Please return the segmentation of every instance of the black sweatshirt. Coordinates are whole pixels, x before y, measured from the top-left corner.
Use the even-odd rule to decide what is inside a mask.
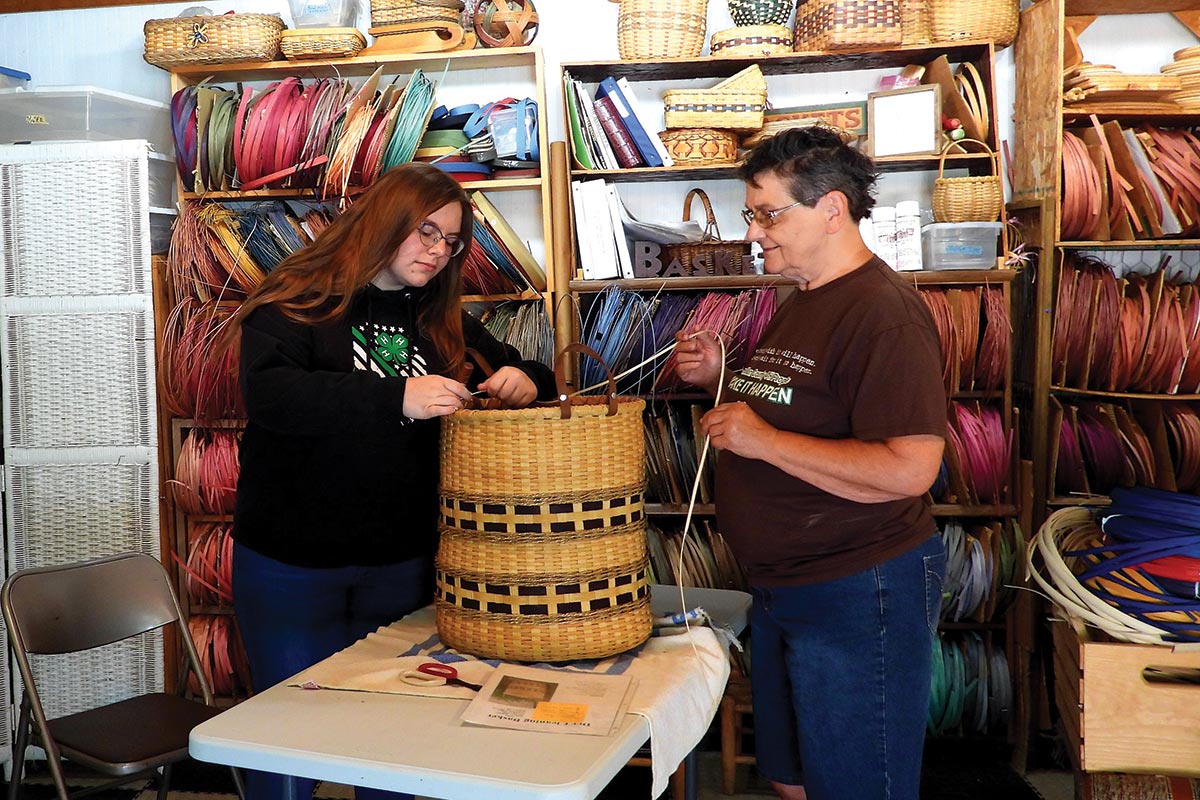
[[[233,536],[238,543],[268,557],[295,566],[324,568],[388,564],[433,554],[436,546],[440,419],[414,420],[402,414],[406,377],[445,372],[433,343],[416,328],[420,290],[383,291],[370,285],[356,297],[344,318],[316,324],[294,323],[273,306],[259,307],[242,324],[241,385],[249,420],[240,445],[240,468]],[[496,340],[478,321],[463,312],[464,340],[496,369],[508,365],[520,368],[535,382],[541,400],[555,397],[553,372],[538,361],[523,361],[515,349]],[[484,376],[477,370],[467,384],[473,389]]]

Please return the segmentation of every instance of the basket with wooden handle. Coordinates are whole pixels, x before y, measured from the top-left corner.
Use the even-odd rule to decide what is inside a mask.
[[[696,188],[689,191],[684,201],[683,222],[691,220],[691,205],[694,197],[700,197],[706,215],[703,241],[678,244],[663,245],[664,264],[677,260],[693,274],[752,274],[751,242],[747,240],[722,240],[711,203],[704,190]]]
[[[935,222],[993,222],[999,219],[1003,210],[1003,188],[998,156],[985,142],[975,139],[963,139],[956,142],[948,142],[942,151],[939,159],[938,176],[935,180],[931,198],[932,209]],[[985,150],[990,157],[992,174],[982,176],[944,177],[945,160],[952,146],[976,143]]]

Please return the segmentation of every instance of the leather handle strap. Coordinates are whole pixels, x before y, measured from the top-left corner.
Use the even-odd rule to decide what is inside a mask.
[[[705,210],[706,224],[705,222],[704,241],[719,240],[721,238],[714,211],[707,195],[702,188],[694,188],[689,191],[684,200],[683,222],[691,221],[691,204],[694,197],[699,197]]]

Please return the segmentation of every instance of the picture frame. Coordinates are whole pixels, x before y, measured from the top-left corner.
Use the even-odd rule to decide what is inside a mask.
[[[867,152],[874,158],[905,155],[927,155],[940,153],[941,88],[936,85],[921,85],[900,89],[872,92],[867,96]]]

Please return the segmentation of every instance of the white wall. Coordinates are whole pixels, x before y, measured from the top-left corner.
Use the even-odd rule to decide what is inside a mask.
[[[0,64],[32,73],[35,86],[87,84],[163,101],[170,99],[167,73],[142,61],[144,20],[173,16],[197,3],[164,3],[74,11],[36,12],[0,15]],[[609,0],[537,0],[541,25],[535,43],[545,52],[548,105],[543,114],[552,139],[563,139],[563,113],[558,80],[561,62],[617,59],[616,26],[619,5]],[[1107,63],[1129,72],[1156,72],[1175,50],[1194,45],[1195,37],[1168,14],[1102,17],[1080,37],[1085,57],[1094,63]],[[800,79],[770,78],[770,96],[775,104],[831,102],[843,97],[860,99],[882,72],[856,76],[832,73]],[[687,186],[657,183],[629,187],[622,192],[635,214],[668,219],[677,215]],[[734,181],[702,183],[717,206],[724,236],[732,238],[741,234],[735,211],[741,206],[741,190]],[[1011,139],[1014,70],[1011,47],[998,55],[998,112],[1002,139]],[[927,196],[931,175],[886,175],[880,185],[880,202],[888,205],[906,197]],[[285,0],[200,0],[216,14],[227,11],[280,13],[290,25],[292,19]],[[733,25],[724,1],[709,0],[708,33]],[[358,28],[365,31],[369,26],[368,0],[362,0]],[[659,85],[642,83],[639,93],[652,102]],[[497,98],[480,95],[477,103]]]

